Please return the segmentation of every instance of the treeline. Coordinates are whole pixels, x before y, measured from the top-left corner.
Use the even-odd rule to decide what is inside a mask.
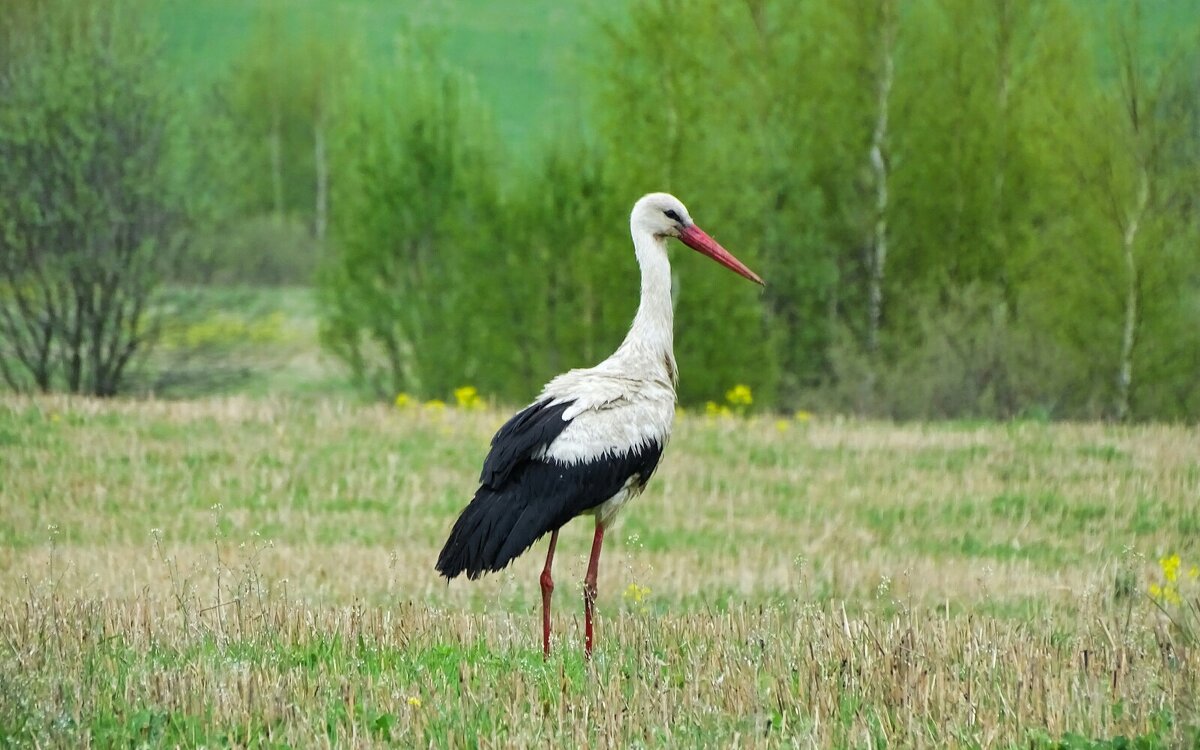
[[[0,58],[0,360],[8,385],[112,392],[88,366],[94,321],[83,312],[131,306],[129,314],[102,327],[131,361],[150,344],[162,313],[148,293],[162,281],[314,281],[322,301],[322,340],[370,394],[440,396],[467,382],[504,401],[523,402],[554,372],[601,360],[621,339],[636,306],[638,279],[627,231],[628,209],[642,192],[665,189],[682,197],[699,221],[769,282],[762,293],[686,252],[675,252],[678,356],[685,404],[717,398],[737,382],[753,387],[757,405],[897,417],[1195,419],[1200,411],[1200,67],[1195,33],[1180,29],[1179,44],[1164,49],[1141,34],[1138,3],[1119,4],[1101,23],[1066,0],[755,0],[748,2],[636,0],[620,18],[598,19],[584,68],[561,72],[577,84],[584,118],[563,117],[555,137],[517,154],[503,146],[471,81],[420,34],[409,31],[386,60],[370,59],[359,41],[327,29],[284,35],[289,4],[269,5],[242,54],[212,88],[181,95],[164,72],[163,50],[145,3],[20,0],[8,9]]]

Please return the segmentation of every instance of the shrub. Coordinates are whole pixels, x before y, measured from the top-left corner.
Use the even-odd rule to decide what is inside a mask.
[[[1014,318],[999,289],[973,284],[949,295],[947,301],[928,300],[914,304],[915,333],[912,341],[888,342],[876,360],[860,349],[849,334],[842,332],[831,348],[833,379],[823,395],[825,405],[834,409],[902,419],[937,418],[1010,418],[1018,416],[1055,416],[1063,390],[1069,387],[1070,373],[1062,355]]]
[[[489,387],[488,379],[475,377],[489,364],[477,354],[485,332],[475,321],[486,318],[488,296],[479,294],[476,286],[495,272],[498,259],[493,245],[497,195],[493,154],[482,109],[461,77],[434,67],[423,53],[412,51],[344,117],[334,161],[339,180],[334,189],[335,218],[332,227],[336,249],[320,277],[323,316],[321,338],[328,349],[349,365],[356,380],[381,398],[401,391],[425,395],[444,392],[466,379]]]
[[[164,270],[180,251],[189,213],[178,172],[179,133],[172,96],[160,73],[160,45],[138,19],[146,17],[117,0],[77,3],[66,0],[15,3],[0,32],[0,216],[0,374],[13,389],[58,389],[102,395],[116,394],[131,364],[154,338],[157,322],[148,302]]]
[[[314,239],[302,221],[295,218],[280,219],[272,216],[256,216],[232,222],[218,231],[198,238],[175,274],[176,280],[190,284],[235,285],[307,285],[313,282],[320,256],[320,243]]]

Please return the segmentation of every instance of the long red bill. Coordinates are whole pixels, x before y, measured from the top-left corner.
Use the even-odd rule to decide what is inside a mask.
[[[760,285],[766,286],[761,278],[725,249],[715,240],[697,226],[693,224],[681,230],[679,238],[686,245],[746,278]]]

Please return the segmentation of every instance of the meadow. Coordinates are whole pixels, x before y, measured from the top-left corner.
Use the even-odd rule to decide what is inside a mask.
[[[1196,569],[1200,556],[1200,434],[1195,427],[1013,423],[892,424],[800,415],[736,417],[684,412],[655,480],[609,536],[600,571],[597,653],[590,665],[581,658],[581,585],[592,528],[585,519],[565,527],[557,554],[554,655],[541,660],[538,580],[544,541],[505,572],[474,583],[439,580],[432,564],[451,522],[470,494],[488,439],[508,411],[413,403],[405,406],[245,395],[181,401],[0,396],[0,743],[5,746],[496,747],[1193,747],[1200,743]]]

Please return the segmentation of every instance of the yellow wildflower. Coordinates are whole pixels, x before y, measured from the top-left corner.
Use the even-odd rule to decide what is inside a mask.
[[[1178,605],[1182,603],[1182,599],[1176,587],[1169,585],[1161,586],[1157,584],[1150,584],[1148,588],[1148,592],[1152,599],[1164,603],[1174,605]]]
[[[775,423],[775,427],[778,432],[786,432],[790,426],[788,421],[784,419],[778,419]]]
[[[743,384],[736,385],[726,393],[726,399],[728,403],[734,406],[750,406],[753,402],[753,396],[750,388]]]
[[[1189,579],[1195,580],[1200,577],[1200,568],[1196,565],[1192,565],[1189,569],[1187,575]]]
[[[647,587],[641,586],[635,583],[630,583],[624,593],[623,598],[636,604],[642,603],[649,595],[651,590]]]
[[[1170,555],[1172,556],[1160,558],[1159,563],[1165,577],[1167,581],[1172,582],[1176,581],[1178,576],[1178,571],[1181,564],[1181,560],[1178,554]]]
[[[432,399],[424,403],[425,408],[437,411],[444,410],[446,406],[445,402],[439,399]]]
[[[812,418],[812,414],[805,410],[800,410],[794,413],[795,420],[802,423],[808,423]]]
[[[407,700],[409,706],[415,708],[419,708],[423,705],[421,699],[417,696],[410,696]]]
[[[728,406],[722,405],[712,401],[707,401],[705,405],[705,413],[709,416],[723,416],[731,414]]]
[[[467,385],[454,390],[454,397],[458,407],[462,409],[477,409],[482,408],[483,404],[479,396],[477,389],[473,386]]]
[[[394,402],[396,407],[401,409],[406,408],[412,404],[412,398],[406,392],[399,392],[395,398]]]

